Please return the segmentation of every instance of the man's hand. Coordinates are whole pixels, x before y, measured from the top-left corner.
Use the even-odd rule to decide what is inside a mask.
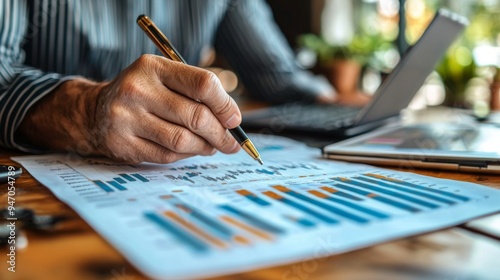
[[[217,150],[227,153],[234,153],[240,150],[239,145],[227,130],[241,124],[241,114],[235,102],[223,89],[217,77],[211,72],[153,55],[143,55],[109,83],[93,83],[83,79],[65,82],[54,92],[40,101],[24,119],[18,131],[22,138],[36,145],[55,150],[73,150],[83,154],[97,154],[131,162],[149,162],[168,163],[195,155],[211,155]]]
[[[366,105],[370,101],[371,97],[368,95],[359,91],[354,91],[356,92],[348,93],[324,92],[318,94],[316,98],[316,102],[322,104],[338,104],[353,107],[362,107]]]

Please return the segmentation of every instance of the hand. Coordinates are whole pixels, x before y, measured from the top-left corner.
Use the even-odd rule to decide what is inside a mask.
[[[144,161],[162,163],[172,162],[195,155],[210,155],[219,150],[225,153],[234,153],[240,150],[239,145],[227,130],[241,124],[241,114],[235,102],[223,89],[217,77],[213,74],[205,70],[169,60],[160,56],[144,55],[124,70],[112,82],[93,85],[90,94],[85,95],[84,106],[75,106],[78,113],[74,126],[69,129],[69,134],[76,136],[64,142],[72,141],[89,146],[90,153],[104,155],[129,162],[140,162]],[[51,107],[42,105],[38,109],[49,113]],[[60,149],[60,143],[55,147],[47,142],[48,147]],[[66,143],[66,150],[73,145]],[[78,129],[83,129],[84,133],[77,133]],[[56,102],[52,103],[58,107],[62,106]]]
[[[350,93],[342,93],[328,92],[320,93],[316,98],[316,102],[323,104],[339,104],[352,107],[362,107],[370,101],[371,97],[363,92],[357,91]]]
[[[316,102],[320,104],[332,104],[336,102],[338,98],[338,93],[337,93],[334,91],[329,91],[327,92],[320,92],[316,97]]]

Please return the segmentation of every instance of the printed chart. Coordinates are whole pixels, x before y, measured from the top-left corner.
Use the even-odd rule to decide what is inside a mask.
[[[318,159],[316,151],[299,144],[292,145],[289,140],[274,139],[262,152],[266,165],[255,165],[245,154],[229,155],[218,154],[212,157],[197,157],[169,165],[144,164],[134,165],[121,164],[99,159],[70,159],[63,155],[51,155],[14,158],[41,182],[75,210],[94,228],[143,272],[153,278],[182,278],[203,277],[235,272],[339,253],[393,239],[403,237],[458,224],[472,218],[500,210],[500,192],[474,184],[439,179],[359,165]]]

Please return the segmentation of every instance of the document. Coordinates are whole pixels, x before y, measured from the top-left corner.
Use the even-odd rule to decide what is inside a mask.
[[[311,259],[315,259],[388,241],[459,224],[476,217],[500,211],[500,191],[475,184],[434,178],[362,165],[322,159],[320,151],[289,139],[272,136],[252,135],[253,141],[261,153],[266,165],[259,165],[242,152],[235,155],[216,154],[210,157],[196,157],[169,164],[124,164],[101,158],[84,158],[70,154],[61,154],[15,157],[15,161],[23,165],[33,176],[73,209],[136,267],[149,277],[177,279],[216,276]],[[291,270],[287,277],[300,277]]]

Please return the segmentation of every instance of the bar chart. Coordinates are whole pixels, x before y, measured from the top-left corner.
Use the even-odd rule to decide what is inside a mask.
[[[423,184],[413,183],[374,173],[366,173],[348,177],[344,176],[333,177],[321,176],[321,181],[317,178],[291,181],[287,184],[261,183],[244,187],[225,188],[223,192],[211,189],[204,191],[205,196],[193,199],[194,194],[188,188],[160,196],[161,200],[172,208],[168,211],[146,212],[143,216],[190,249],[199,253],[223,248],[227,250],[236,246],[248,246],[252,244],[277,240],[284,236],[310,231],[319,228],[341,228],[346,225],[355,226],[366,226],[388,222],[418,214],[456,206],[470,201],[469,197],[450,191],[444,190],[438,186],[430,187]],[[218,195],[222,198],[200,203],[192,203],[186,201],[198,201]]]
[[[127,189],[126,185],[131,182],[139,182],[146,183],[150,181],[143,176],[137,173],[133,173],[129,174],[125,173],[118,173],[119,177],[114,177],[110,180],[103,181],[101,180],[93,180],[91,181],[104,191],[108,193],[118,191],[126,191]]]
[[[158,189],[158,186],[179,185],[189,185],[196,187],[208,185],[211,186],[219,186],[233,183],[255,181],[276,179],[281,178],[307,178],[321,175],[325,175],[325,171],[321,166],[311,163],[290,162],[275,164],[271,163],[264,168],[259,167],[245,162],[234,162],[230,163],[224,162],[204,164],[176,165],[176,167],[172,167],[157,169],[138,169],[134,166],[117,164],[117,165],[106,163],[99,167],[99,161],[94,161],[91,167],[81,168],[76,169],[81,172],[94,184],[101,190],[107,193],[118,193],[126,191],[149,190]],[[264,203],[262,199],[254,197],[258,201]],[[99,168],[98,172],[94,172],[96,167]],[[344,194],[339,191],[339,195]]]
[[[113,164],[106,161],[100,162],[97,160],[93,160],[91,165],[79,165],[75,169],[90,180],[101,190],[106,193],[129,191],[135,190],[129,186],[133,185],[134,187],[157,186],[162,184],[185,185],[198,186],[213,185],[215,186],[249,181],[268,180],[282,178],[293,178],[297,176],[302,176],[304,177],[322,175],[326,173],[321,166],[314,163],[308,163],[291,161],[285,162],[277,162],[269,161],[264,168],[251,163],[238,161],[191,164],[172,164],[168,166],[160,165],[151,165],[146,168],[142,167],[142,169],[134,165]]]
[[[175,164],[169,166],[141,168],[106,163],[100,166],[97,161],[90,166],[77,169],[106,194],[117,194],[131,192],[128,197],[135,198],[138,189],[143,189],[145,194],[151,194],[153,190],[168,190],[164,195],[156,195],[161,206],[157,209],[144,209],[140,217],[192,252],[205,254],[218,250],[226,250],[268,242],[276,242],[291,235],[317,231],[324,229],[341,229],[345,227],[364,227],[380,224],[461,205],[470,201],[470,197],[440,186],[393,176],[377,172],[362,172],[332,176],[328,168],[321,164],[297,162],[271,162],[263,167],[245,162],[222,162]],[[196,189],[204,190],[199,194]]]
[[[249,163],[247,154],[229,155],[217,154],[211,157],[197,157],[172,164],[123,164],[101,159],[73,159],[63,155],[46,155],[16,158],[31,174],[71,207],[135,266],[151,278],[159,279],[200,278],[317,258],[318,249],[326,256],[459,224],[470,219],[499,211],[500,192],[476,184],[440,179],[368,166],[321,160],[316,152],[302,145],[296,147],[289,141],[282,145],[277,141],[261,138],[268,142],[267,149],[262,149],[262,155],[267,158],[265,167]]]
[[[286,177],[295,176],[299,173],[305,176],[316,175],[322,173],[322,168],[316,164],[296,162],[274,164],[272,161],[264,167],[256,167],[255,165],[244,162],[226,163],[221,163],[190,165],[181,166],[170,168],[168,171],[162,172],[166,178],[175,183],[186,184],[224,184],[249,180],[259,180],[280,177]]]

